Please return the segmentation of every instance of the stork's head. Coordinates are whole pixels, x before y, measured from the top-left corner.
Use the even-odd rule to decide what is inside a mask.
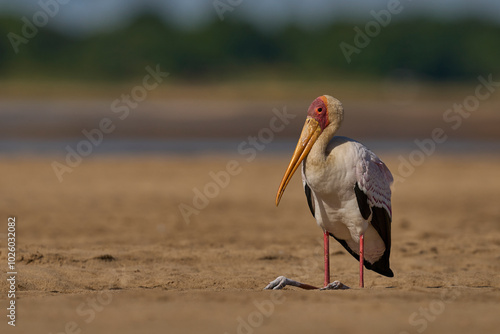
[[[324,95],[315,99],[310,105],[308,110],[307,117],[317,121],[319,126],[322,132],[326,127],[332,125],[337,128],[343,120],[343,108],[341,102],[333,97],[328,95]]]
[[[343,108],[340,101],[328,95],[324,95],[315,99],[311,104],[308,110],[306,120],[299,140],[291,160],[279,187],[276,199],[276,205],[278,205],[288,183],[300,164],[308,155],[314,144],[323,132],[327,132],[329,136],[333,136],[333,134],[339,127],[343,119]]]

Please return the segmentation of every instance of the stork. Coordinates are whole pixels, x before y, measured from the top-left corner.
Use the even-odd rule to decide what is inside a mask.
[[[392,174],[386,166],[375,154],[362,144],[350,138],[334,136],[343,121],[343,108],[341,102],[331,96],[324,95],[315,99],[309,107],[306,120],[299,140],[279,187],[276,197],[277,207],[292,176],[302,163],[302,181],[310,210],[324,234],[324,285],[323,289],[347,289],[347,286],[338,281],[330,282],[329,236],[333,237],[354,257],[359,261],[360,280],[359,286],[364,287],[364,267],[385,276],[394,277],[389,262],[391,243],[391,222],[392,218],[391,195]],[[298,282],[280,275],[279,277],[267,285],[265,289],[281,289],[288,285],[306,289],[319,289],[314,286]]]

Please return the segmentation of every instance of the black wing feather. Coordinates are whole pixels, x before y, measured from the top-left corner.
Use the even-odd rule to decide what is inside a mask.
[[[382,239],[385,245],[385,251],[381,258],[372,265],[372,270],[389,277],[395,276],[390,268],[389,257],[390,259],[391,239],[391,218],[387,211],[383,208],[376,207],[372,207],[373,215],[371,223]]]
[[[364,219],[367,220],[370,216],[372,212],[368,202],[368,197],[359,187],[358,183],[356,182],[354,189],[357,200],[358,206],[361,214]]]
[[[314,202],[312,196],[311,190],[309,186],[305,182],[304,187],[305,192],[307,199],[308,205],[313,216],[314,217],[315,217],[315,213]]]

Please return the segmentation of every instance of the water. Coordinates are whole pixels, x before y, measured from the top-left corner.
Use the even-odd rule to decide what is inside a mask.
[[[116,139],[104,139],[100,145],[92,147],[92,154],[105,155],[164,154],[186,155],[209,154],[238,154],[240,149],[252,147],[248,140],[193,139],[172,140]],[[68,152],[67,147],[76,150],[80,142],[76,140],[0,140],[0,154],[5,155],[29,154],[42,155],[64,155]],[[436,152],[446,154],[473,153],[500,154],[500,141],[453,140],[449,140],[444,143],[436,145]],[[405,140],[375,140],[362,142],[368,147],[378,153],[391,153],[404,154],[419,149],[413,141]],[[261,143],[262,154],[291,154],[295,147],[297,140],[275,140],[267,144]]]

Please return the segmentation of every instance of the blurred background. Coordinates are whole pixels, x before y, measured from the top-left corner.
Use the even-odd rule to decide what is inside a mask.
[[[307,1],[231,1],[224,0],[116,1],[20,1],[0,3],[0,149],[4,152],[47,152],[66,154],[65,145],[85,139],[81,131],[97,128],[102,117],[111,117],[116,127],[93,152],[129,151],[194,152],[216,150],[236,151],[237,144],[268,125],[274,107],[298,116],[265,149],[289,150],[298,135],[309,103],[319,95],[330,94],[343,101],[347,117],[341,134],[387,148],[412,149],[414,139],[429,137],[433,128],[447,126],[448,141],[439,147],[459,149],[498,146],[499,94],[492,94],[455,130],[443,121],[443,114],[456,103],[462,103],[467,96],[474,95],[479,76],[500,80],[500,35],[499,2],[493,0],[471,1]],[[136,86],[142,86],[148,67],[170,73],[155,88],[147,91],[137,104],[132,101],[124,120],[116,110]],[[144,89],[137,88],[135,94],[144,93]]]
[[[363,142],[385,162],[394,175],[391,265],[396,275],[392,280],[367,272],[366,284],[370,293],[355,289],[341,296],[292,291],[270,320],[266,314],[261,333],[302,332],[336,328],[341,332],[422,332],[428,324],[437,333],[498,333],[498,301],[500,297],[500,208],[494,200],[500,188],[500,0],[307,0],[19,0],[0,3],[0,212],[17,218],[19,287],[23,300],[18,311],[20,331],[58,333],[74,328],[91,333],[130,333],[158,331],[219,333],[240,332],[239,319],[250,319],[269,296],[260,290],[279,274],[312,284],[322,284],[321,231],[315,225],[305,201],[300,176],[296,173],[278,209],[274,203],[276,191],[300,134],[309,104],[320,95],[329,94],[342,101],[346,115],[339,133]],[[351,256],[332,240],[332,277],[356,287],[359,269]],[[102,291],[111,291],[117,299],[96,314],[94,323],[83,316]],[[7,226],[0,230],[0,263],[6,263]],[[0,280],[0,291],[9,291],[8,280]]]

